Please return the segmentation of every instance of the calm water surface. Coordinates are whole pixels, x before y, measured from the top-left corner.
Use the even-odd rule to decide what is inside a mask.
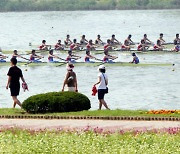
[[[0,32],[0,45],[2,49],[32,49],[28,46],[29,42],[36,45],[40,44],[42,39],[46,39],[48,44],[54,44],[59,39],[64,40],[66,34],[70,34],[72,39],[76,37],[79,41],[81,34],[86,34],[87,38],[95,39],[97,34],[101,34],[104,40],[115,34],[118,39],[122,41],[126,38],[128,34],[132,34],[133,38],[136,42],[140,40],[145,32],[149,37],[154,42],[162,31],[166,41],[171,42],[175,34],[180,32],[180,10],[151,10],[149,11],[88,11],[60,12],[42,12],[20,13],[0,13],[0,19],[1,23]],[[144,54],[142,55],[138,55],[142,63],[176,63],[175,71],[172,71],[173,67],[107,67],[107,72],[109,79],[109,87],[110,91],[106,98],[107,102],[112,109],[120,108],[125,109],[180,109],[180,61],[180,54]],[[26,80],[29,86],[29,92],[21,92],[19,97],[21,101],[32,95],[44,92],[57,91],[61,89],[66,70],[65,66],[61,67],[44,66],[40,67],[22,67],[20,68],[22,69]],[[92,105],[92,109],[98,109],[97,97],[91,96],[91,90],[92,86],[96,81],[98,72],[96,67],[85,67],[76,67],[75,71],[77,74],[79,91],[86,95],[90,98]],[[11,94],[5,88],[7,77],[8,66],[0,67],[0,107],[12,107],[12,101],[9,95]],[[130,54],[117,54],[119,57],[117,61],[130,61],[131,58]],[[64,57],[67,56],[63,54],[60,56]],[[103,55],[98,55],[100,59]]]

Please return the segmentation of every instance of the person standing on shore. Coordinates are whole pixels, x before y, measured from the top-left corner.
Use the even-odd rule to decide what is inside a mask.
[[[78,92],[77,85],[77,81],[76,74],[73,70],[74,66],[72,63],[68,63],[67,66],[67,73],[63,84],[62,91],[64,91],[65,86],[67,83],[68,91],[77,92]]]
[[[98,82],[94,84],[94,86],[98,85],[98,94],[99,106],[99,110],[101,110],[102,106],[103,105],[104,105],[106,109],[110,110],[107,104],[104,99],[104,96],[107,92],[108,94],[107,88],[108,82],[108,78],[106,74],[105,75],[106,70],[104,65],[100,65],[98,68],[99,72],[98,77]]]
[[[23,82],[23,84],[27,84],[26,83],[22,73],[21,69],[16,66],[17,62],[17,59],[15,58],[11,58],[11,66],[9,70],[7,76],[8,74],[8,79],[6,87],[6,89],[10,88],[11,95],[14,102],[13,107],[14,109],[17,103],[21,108],[21,104],[20,102],[17,98],[18,94],[19,96],[20,88],[20,81],[19,83],[20,77]]]

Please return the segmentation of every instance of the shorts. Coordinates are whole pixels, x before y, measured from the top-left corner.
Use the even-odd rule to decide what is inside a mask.
[[[15,85],[17,86],[10,86],[11,97],[12,96],[18,96],[20,91],[20,85]]]
[[[68,91],[75,92],[75,87],[68,87]]]
[[[98,89],[98,99],[104,99],[104,95],[106,94],[105,91],[106,93],[106,89]]]

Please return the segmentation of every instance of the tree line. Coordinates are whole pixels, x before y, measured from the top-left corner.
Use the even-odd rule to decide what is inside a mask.
[[[116,10],[137,9],[179,9],[180,7],[180,0],[1,0],[0,3],[0,12],[19,11],[56,11],[85,10]]]

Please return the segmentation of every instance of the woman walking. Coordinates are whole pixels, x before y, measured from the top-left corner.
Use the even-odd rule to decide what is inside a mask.
[[[68,91],[78,92],[77,85],[77,81],[76,74],[73,70],[74,66],[72,63],[68,63],[67,66],[67,73],[63,84],[62,91],[64,91],[64,88],[67,83]]]
[[[11,66],[9,70],[7,75],[9,76],[8,79],[7,86],[6,84],[6,89],[10,88],[11,95],[14,102],[13,107],[14,109],[17,103],[21,108],[21,104],[20,102],[17,98],[18,94],[19,96],[20,86],[20,81],[19,83],[20,77],[23,82],[23,84],[26,84],[24,79],[23,76],[21,69],[16,66],[17,62],[17,59],[15,58],[11,58]]]
[[[99,71],[98,78],[98,82],[94,84],[94,86],[98,85],[98,94],[99,106],[99,110],[101,110],[103,104],[105,107],[105,108],[110,110],[107,104],[104,99],[104,96],[107,92],[108,94],[107,84],[108,86],[108,79],[106,73],[105,75],[106,70],[104,65],[100,65],[98,69]]]

